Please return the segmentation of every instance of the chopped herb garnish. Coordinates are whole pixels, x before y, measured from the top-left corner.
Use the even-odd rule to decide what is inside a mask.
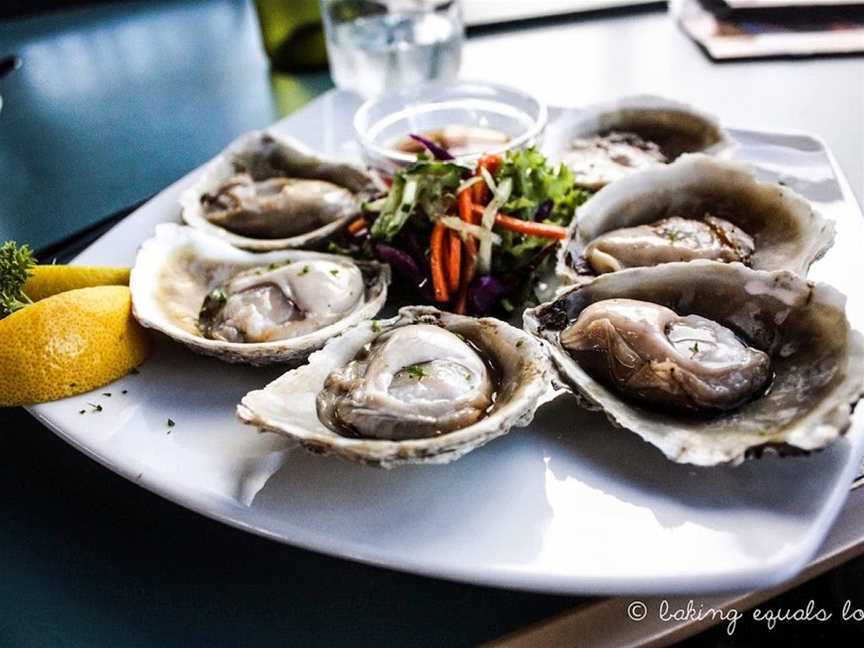
[[[469,383],[471,379],[471,375],[470,373],[466,373],[464,376],[466,381],[469,381]]]
[[[519,348],[524,344],[524,340],[519,339],[515,344],[516,348]]]
[[[81,415],[85,414],[86,410],[82,410],[84,409],[78,411],[79,415]]]
[[[167,426],[170,428],[175,426],[175,422],[170,418],[168,418],[167,421]]]
[[[309,265],[305,265],[298,274],[298,276],[303,276],[309,273],[310,271],[310,267]]]
[[[378,321],[373,321],[371,327],[373,332],[378,333],[381,331],[381,327]]]
[[[699,351],[699,347],[698,342],[694,342],[692,346],[688,348],[691,353],[691,358],[695,357],[698,353]]]
[[[665,235],[670,242],[674,243],[682,239],[683,235],[679,231],[673,230],[666,230]]]
[[[355,250],[350,246],[346,246],[340,245],[333,241],[329,241],[327,245],[327,251],[334,254],[347,255],[349,256],[354,254]]]
[[[338,269],[332,269],[330,272],[331,275],[336,276],[338,275],[339,271]]]
[[[128,390],[124,389],[120,393],[124,395],[128,393]]]
[[[106,397],[111,397],[112,395],[112,393],[110,392],[105,392],[101,394]]]
[[[419,365],[411,365],[406,367],[406,371],[410,376],[419,380],[426,376],[425,370]]]
[[[98,412],[102,412],[103,408],[101,404],[97,404],[91,403],[86,403],[92,408],[92,412],[96,413]]]

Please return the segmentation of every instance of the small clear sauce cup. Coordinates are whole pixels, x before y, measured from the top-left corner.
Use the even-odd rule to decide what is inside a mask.
[[[395,92],[367,100],[357,111],[354,118],[354,130],[368,165],[388,175],[413,163],[417,154],[400,150],[397,145],[411,134],[419,135],[454,126],[495,130],[507,135],[507,142],[491,144],[488,148],[455,157],[457,162],[470,165],[483,155],[540,145],[548,118],[547,106],[534,97],[517,89],[501,85],[465,82],[428,84],[417,88]]]

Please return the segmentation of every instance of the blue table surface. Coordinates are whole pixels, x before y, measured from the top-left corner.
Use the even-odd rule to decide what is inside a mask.
[[[264,127],[333,85],[327,72],[293,76],[270,73],[261,45],[255,14],[250,3],[227,0],[190,2],[158,2],[109,5],[59,12],[0,24],[0,54],[15,53],[23,59],[23,67],[1,80],[0,152],[0,239],[24,239],[36,249],[59,239],[123,207],[146,198],[219,152],[230,139],[247,130]]]
[[[28,646],[475,645],[577,605],[579,599],[512,592],[439,581],[356,564],[280,545],[213,522],[172,504],[107,471],[61,441],[20,409],[0,409],[0,489],[4,500],[0,530],[0,646]],[[260,46],[256,20],[249,2],[225,0],[134,2],[59,12],[0,23],[0,54],[17,53],[25,65],[0,81],[0,240],[15,238],[38,248],[57,241],[130,204],[146,198],[214,155],[236,135],[271,123],[333,86],[326,72],[293,76],[271,73]],[[734,645],[778,645],[790,635],[755,630],[735,636]],[[734,644],[720,632],[697,641],[697,645]],[[654,26],[662,17],[653,13],[644,20]],[[836,581],[821,586],[836,594]],[[477,45],[481,50],[495,46],[487,40]],[[586,21],[585,34],[594,34],[594,27]]]

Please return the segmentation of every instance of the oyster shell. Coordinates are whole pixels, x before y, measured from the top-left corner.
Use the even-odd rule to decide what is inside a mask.
[[[552,366],[540,343],[522,331],[493,318],[478,319],[439,311],[432,307],[403,307],[395,318],[358,324],[309,357],[308,364],[288,372],[264,388],[246,394],[236,411],[243,422],[297,438],[311,452],[336,454],[350,460],[386,467],[409,463],[447,463],[518,426],[527,426],[550,387]]]
[[[196,351],[228,361],[255,364],[301,361],[331,338],[357,322],[374,317],[385,303],[390,276],[388,266],[372,262],[356,262],[347,257],[306,251],[290,250],[256,254],[235,248],[226,242],[189,227],[172,224],[157,225],[155,236],[144,243],[139,251],[130,281],[135,316],[142,325],[158,330]]]
[[[554,127],[549,139],[562,143],[556,155],[573,170],[577,185],[596,190],[637,170],[671,163],[684,153],[702,152],[714,155],[731,145],[731,140],[715,118],[683,103],[653,96],[633,96],[589,107],[561,117]]]
[[[602,410],[614,424],[632,430],[675,462],[705,465],[739,461],[770,448],[783,452],[805,452],[823,447],[847,431],[851,410],[864,393],[864,336],[850,328],[844,312],[845,298],[831,286],[809,282],[793,273],[756,271],[737,263],[727,264],[710,261],[697,261],[622,271],[602,276],[589,283],[570,288],[553,301],[525,312],[525,328],[547,343],[562,379],[589,409]],[[681,316],[700,316],[733,331],[745,344],[769,355],[774,376],[765,392],[756,391],[747,403],[719,413],[698,417],[674,413],[665,405],[646,405],[592,375],[562,344],[561,334],[591,305],[614,299],[639,300],[671,309]],[[674,352],[665,357],[674,362]]]
[[[182,218],[189,225],[221,238],[240,248],[258,251],[298,248],[311,246],[333,235],[359,213],[363,201],[376,191],[371,179],[360,167],[343,162],[321,158],[297,141],[264,131],[244,134],[230,144],[223,153],[206,165],[199,180],[181,196]]]
[[[802,274],[831,247],[834,236],[834,224],[823,217],[801,196],[787,187],[758,180],[747,165],[698,154],[687,154],[672,164],[635,173],[601,190],[579,209],[560,250],[556,272],[563,283],[582,283],[593,278],[598,271],[605,272],[633,266],[688,260],[703,257],[724,261],[741,261],[758,270],[787,270]]]

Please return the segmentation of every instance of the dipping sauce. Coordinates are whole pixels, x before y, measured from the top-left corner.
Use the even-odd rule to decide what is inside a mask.
[[[431,141],[445,149],[455,157],[476,154],[485,152],[492,148],[496,148],[506,145],[512,138],[506,133],[496,129],[455,124],[439,129],[418,133],[422,137]],[[406,136],[399,139],[392,145],[394,149],[407,153],[421,153],[427,149],[419,142]]]

